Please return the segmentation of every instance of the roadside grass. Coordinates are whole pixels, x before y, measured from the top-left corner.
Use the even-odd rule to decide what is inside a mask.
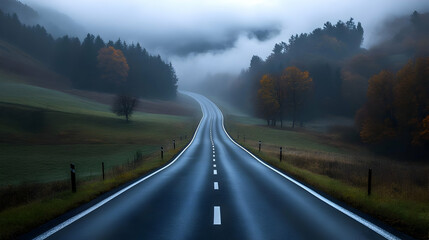
[[[63,182],[49,183],[52,185],[60,186],[60,190],[47,196],[27,202],[18,206],[8,208],[0,212],[0,239],[13,239],[46,222],[59,216],[64,213],[92,200],[104,193],[132,180],[136,179],[166,164],[182,149],[187,145],[187,140],[177,144],[177,148],[169,150],[165,152],[164,159],[171,159],[169,160],[161,160],[159,154],[153,154],[146,156],[139,162],[134,162],[128,163],[112,168],[107,172],[105,182],[101,178],[101,172],[98,177],[93,176],[77,182],[77,193],[71,193],[70,189],[70,185]],[[49,184],[40,187],[49,187]]]
[[[405,233],[420,239],[427,239],[429,226],[429,209],[428,178],[429,166],[423,162],[402,161],[374,155],[361,146],[349,145],[339,140],[303,130],[299,130],[272,128],[257,124],[257,120],[253,119],[242,121],[243,117],[227,115],[225,122],[226,127],[231,136],[240,144],[248,149],[262,160],[301,181],[327,194],[385,222]],[[368,168],[372,168],[372,196],[367,196],[367,184]],[[283,160],[279,160],[279,147],[283,147]],[[261,153],[258,150],[258,140],[262,141]]]
[[[4,185],[13,185],[38,182],[43,183],[68,179],[70,174],[69,168],[71,163],[75,164],[77,170],[76,174],[78,179],[99,175],[101,174],[101,163],[104,162],[105,170],[109,170],[114,167],[126,163],[131,160],[135,151],[141,151],[143,155],[149,155],[159,150],[159,146],[152,146],[125,144],[92,144],[56,145],[8,145],[0,144],[0,158],[3,159],[0,170],[0,182]]]

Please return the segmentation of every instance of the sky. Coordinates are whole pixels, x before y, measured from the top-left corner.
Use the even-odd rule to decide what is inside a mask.
[[[87,31],[106,40],[116,40],[120,38],[128,43],[138,42],[152,54],[161,56],[172,63],[179,78],[179,88],[188,88],[210,75],[221,73],[236,74],[249,66],[251,57],[257,55],[265,59],[270,53],[275,43],[288,40],[292,34],[310,32],[328,21],[335,23],[339,20],[346,21],[353,17],[356,22],[361,22],[364,29],[364,38],[363,47],[368,48],[377,43],[382,38],[380,29],[388,19],[411,14],[415,10],[422,12],[429,11],[429,0],[358,0],[354,1],[334,0],[317,1],[313,0],[20,0],[33,7],[41,7],[53,9],[70,17]]]

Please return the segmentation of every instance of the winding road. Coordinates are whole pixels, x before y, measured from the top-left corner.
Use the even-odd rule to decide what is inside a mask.
[[[187,239],[253,239],[257,240],[270,239],[398,239],[395,235],[322,196],[291,178],[266,165],[234,142],[227,134],[224,128],[222,114],[215,104],[203,96],[187,92],[186,94],[198,101],[203,112],[203,117],[191,142],[183,152],[168,165],[153,173],[144,177],[92,206],[69,218],[38,236],[34,239],[172,239],[176,240]]]

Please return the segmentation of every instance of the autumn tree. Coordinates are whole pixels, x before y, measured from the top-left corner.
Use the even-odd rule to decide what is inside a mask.
[[[259,114],[267,120],[267,125],[270,125],[270,120],[273,126],[274,125],[276,116],[278,114],[280,107],[280,101],[278,91],[276,88],[275,80],[272,76],[265,74],[260,81],[260,88],[258,91],[258,110]]]
[[[129,67],[127,61],[122,52],[122,51],[111,46],[99,49],[97,60],[98,60],[98,67],[101,72],[101,79],[104,80],[106,85],[111,88],[116,88],[126,81],[128,75]]]
[[[420,137],[426,134],[421,135],[425,130],[424,121],[429,115],[429,57],[426,58],[419,58],[414,61],[409,61],[397,74],[397,83],[394,88],[396,116],[402,135],[406,138],[410,138],[412,145],[421,145],[426,142]]]
[[[377,143],[396,137],[396,122],[394,112],[394,98],[393,94],[394,74],[387,71],[383,71],[378,74],[370,78],[367,93],[367,102],[364,108],[359,113],[362,122],[360,122],[361,128],[360,135],[363,141],[367,143]]]
[[[360,135],[363,142],[372,143],[388,143],[393,140],[406,148],[411,146],[418,147],[422,147],[429,146],[429,58],[420,58],[407,64],[395,75],[385,70],[370,78],[367,94],[367,101],[363,108],[359,111],[356,118],[360,129]]]
[[[429,143],[429,114],[422,122],[422,126],[421,130],[418,134],[419,139],[420,141],[424,141],[425,143]]]
[[[119,116],[125,116],[127,122],[129,122],[129,119],[133,113],[134,110],[138,103],[138,100],[135,98],[127,95],[121,94],[122,95],[117,95],[113,103],[111,108],[112,112],[118,115]]]
[[[281,87],[285,88],[287,101],[292,111],[292,127],[294,127],[297,119],[297,116],[302,107],[309,96],[309,93],[313,86],[313,82],[309,75],[309,71],[302,71],[298,68],[294,66],[290,67],[287,67],[283,72],[280,78],[281,80]]]

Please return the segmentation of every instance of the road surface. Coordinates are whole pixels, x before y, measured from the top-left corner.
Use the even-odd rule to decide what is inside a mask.
[[[37,239],[171,239],[179,240],[184,239],[313,239],[396,239],[395,236],[370,222],[348,211],[290,178],[266,166],[232,141],[224,130],[222,114],[215,104],[199,94],[186,93],[198,101],[203,112],[203,117],[191,143],[184,152],[170,164],[156,172],[140,180],[38,236]]]

